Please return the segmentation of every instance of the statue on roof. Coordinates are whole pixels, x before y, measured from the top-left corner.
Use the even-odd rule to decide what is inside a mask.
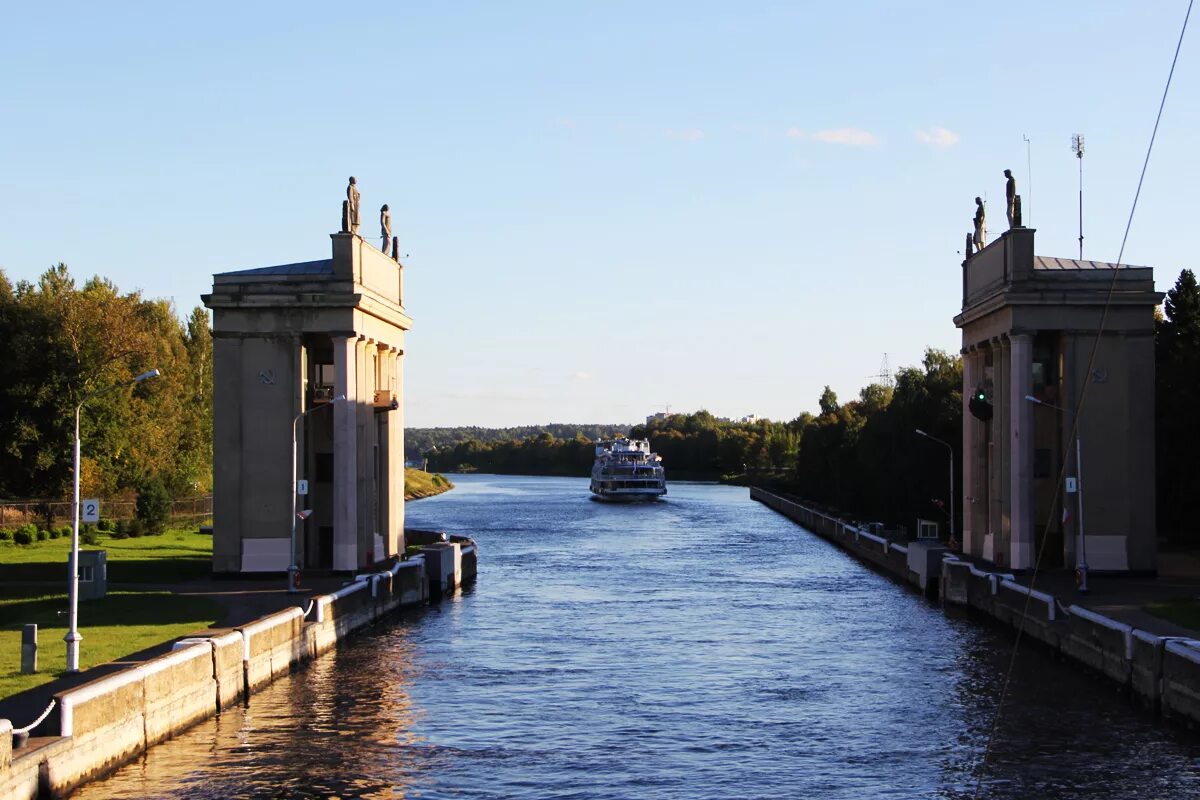
[[[348,228],[350,233],[357,234],[360,223],[360,193],[356,186],[356,180],[354,176],[350,176],[346,192],[347,198]]]
[[[1004,169],[1004,175],[1006,178],[1006,199],[1007,217],[1009,228],[1020,226],[1019,215],[1016,211],[1015,207],[1017,195],[1016,181],[1010,169]]]
[[[380,248],[384,255],[394,255],[390,252],[392,241],[392,228],[390,211],[388,205],[384,204],[381,208],[380,213],[380,219],[382,243]]]
[[[973,243],[975,247],[975,252],[979,252],[986,246],[987,242],[986,214],[984,201],[980,197],[976,197],[975,202],[977,207],[973,220],[974,226]]]

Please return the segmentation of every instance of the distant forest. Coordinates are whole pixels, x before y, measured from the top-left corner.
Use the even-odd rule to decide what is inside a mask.
[[[554,423],[540,426],[524,426],[505,428],[487,428],[475,426],[420,428],[406,428],[405,433],[405,458],[412,463],[419,461],[432,450],[442,450],[472,441],[485,444],[492,444],[525,440],[545,433],[555,439],[569,440],[581,437],[592,441],[621,435],[629,432],[635,426],[619,424],[588,424]],[[592,460],[589,454],[588,463]]]

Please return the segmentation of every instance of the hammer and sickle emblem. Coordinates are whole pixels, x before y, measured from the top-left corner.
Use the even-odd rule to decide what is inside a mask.
[[[275,382],[275,375],[273,370],[269,369],[268,370],[260,371],[259,378],[262,383],[266,385],[273,385]]]

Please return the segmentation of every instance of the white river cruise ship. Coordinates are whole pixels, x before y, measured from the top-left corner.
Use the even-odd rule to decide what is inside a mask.
[[[656,500],[666,494],[665,475],[661,457],[651,451],[649,441],[621,438],[616,440],[597,442],[590,486],[592,499],[609,502],[627,502]]]

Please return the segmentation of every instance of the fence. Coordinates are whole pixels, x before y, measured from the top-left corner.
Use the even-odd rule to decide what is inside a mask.
[[[0,499],[0,528],[20,526],[29,523],[41,525],[71,525],[72,500],[26,499]],[[190,498],[179,498],[172,501],[171,519],[173,523],[198,523],[212,516],[212,495]],[[136,498],[113,498],[100,500],[101,518],[111,520],[135,518]]]

